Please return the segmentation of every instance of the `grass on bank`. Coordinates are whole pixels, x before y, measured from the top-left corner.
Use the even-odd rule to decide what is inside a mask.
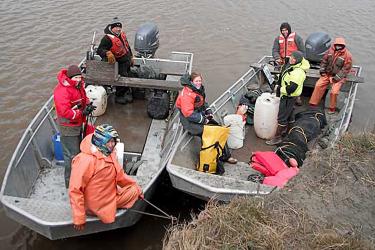
[[[164,249],[375,249],[371,242],[371,235],[363,235],[355,224],[356,218],[346,220],[345,216],[356,216],[356,212],[361,213],[361,208],[356,211],[349,211],[354,209],[351,203],[360,204],[362,199],[367,199],[369,194],[375,193],[374,168],[375,134],[364,134],[356,136],[347,133],[334,150],[325,150],[324,153],[317,151],[311,153],[310,158],[303,167],[301,173],[285,188],[266,197],[236,198],[230,204],[222,205],[213,201],[208,202],[204,211],[197,215],[193,215],[192,222],[185,224],[181,224],[170,228],[164,240]],[[353,188],[353,193],[339,193],[348,182],[348,177],[358,188]],[[332,206],[342,211],[343,217],[332,221],[328,219],[332,214]],[[369,221],[368,228],[375,227],[375,221]],[[370,207],[375,203],[373,194],[370,199]],[[355,192],[361,192],[364,197],[359,197]],[[364,220],[358,217],[358,221]],[[348,205],[344,203],[349,200]],[[321,206],[323,210],[319,210]]]

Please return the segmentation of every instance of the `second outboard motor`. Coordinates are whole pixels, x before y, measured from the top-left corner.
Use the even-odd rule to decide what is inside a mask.
[[[330,48],[331,42],[331,38],[327,33],[321,32],[317,32],[310,34],[307,38],[305,43],[306,55],[306,59],[307,59],[312,63],[320,63],[322,59],[325,52]]]
[[[143,57],[150,58],[154,56],[157,49],[158,49],[159,45],[159,29],[154,23],[148,22],[139,27],[135,35],[135,38],[134,49],[138,52],[137,57]]]

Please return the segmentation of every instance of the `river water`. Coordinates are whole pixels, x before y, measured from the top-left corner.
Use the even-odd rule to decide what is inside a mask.
[[[375,2],[371,0],[337,0],[329,1],[321,0],[273,1],[214,0],[186,1],[176,0],[100,1],[96,0],[88,1],[65,0],[61,1],[41,0],[2,0],[0,4],[0,87],[0,179],[4,176],[9,161],[18,141],[27,125],[51,94],[56,83],[56,75],[59,69],[67,65],[80,62],[89,46],[94,31],[98,32],[97,44],[103,32],[103,28],[116,15],[122,20],[132,46],[134,42],[134,34],[137,28],[146,21],[153,21],[158,25],[160,32],[160,47],[157,53],[157,57],[168,58],[170,51],[186,51],[194,53],[194,69],[203,72],[204,78],[209,100],[213,100],[248,69],[250,63],[256,62],[264,55],[270,53],[274,37],[279,34],[279,24],[287,20],[294,30],[305,39],[311,32],[322,31],[329,33],[332,37],[344,36],[353,55],[355,64],[363,66],[363,75],[367,83],[360,84],[351,128],[353,132],[373,131],[375,122],[374,103],[373,99],[375,74],[375,33],[374,22]],[[1,249],[101,249],[157,249],[161,247],[161,241],[168,222],[148,217],[142,219],[135,227],[80,238],[55,241],[50,241],[8,219],[0,208],[0,241]],[[154,201],[170,212],[185,218],[189,216],[190,208],[200,207],[201,203],[170,188],[166,185],[162,185],[165,195],[156,197]],[[175,201],[168,205],[169,200]]]

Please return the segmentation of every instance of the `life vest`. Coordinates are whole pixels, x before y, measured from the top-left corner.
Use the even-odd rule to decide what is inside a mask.
[[[201,112],[204,108],[205,100],[204,96],[196,92],[192,89],[187,86],[184,86],[184,87],[180,93],[176,101],[176,107],[180,109],[184,115],[186,117],[190,116],[194,111]]]
[[[250,164],[252,168],[262,173],[265,177],[262,184],[283,188],[286,183],[293,177],[298,174],[299,170],[297,167],[288,168],[284,161],[274,152],[270,151],[266,151],[264,152],[257,152],[253,153],[250,160]]]
[[[215,125],[204,125],[202,137],[202,148],[201,146],[199,161],[197,165],[197,170],[203,172],[217,174],[223,174],[224,172],[223,162],[221,162],[220,158],[223,154],[224,147],[226,143],[229,133],[229,128]]]
[[[107,35],[110,39],[112,43],[112,47],[111,47],[110,51],[114,54],[115,58],[120,58],[127,54],[129,51],[129,45],[126,36],[124,32],[122,32],[120,33],[121,39],[118,37],[111,34],[107,34]],[[121,40],[122,38],[122,42]]]
[[[249,163],[253,169],[254,169],[266,176],[273,176],[277,174],[280,170],[287,169],[288,167],[284,161],[274,152],[272,151],[267,151],[263,152],[257,151],[259,152],[254,152],[251,157]]]
[[[282,35],[283,34],[279,35],[279,46],[280,50],[279,52],[281,59],[285,59],[286,57],[290,57],[292,53],[293,52],[298,50],[297,44],[295,42],[295,38],[296,34],[297,33],[293,32],[286,38]]]

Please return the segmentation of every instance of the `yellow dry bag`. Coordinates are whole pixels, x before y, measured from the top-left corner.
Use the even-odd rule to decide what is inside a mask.
[[[202,172],[218,174],[224,174],[224,169],[222,163],[219,158],[223,155],[223,150],[229,135],[229,128],[216,125],[204,125],[202,137],[202,146],[200,152],[200,156],[199,161],[197,166],[197,170]]]

